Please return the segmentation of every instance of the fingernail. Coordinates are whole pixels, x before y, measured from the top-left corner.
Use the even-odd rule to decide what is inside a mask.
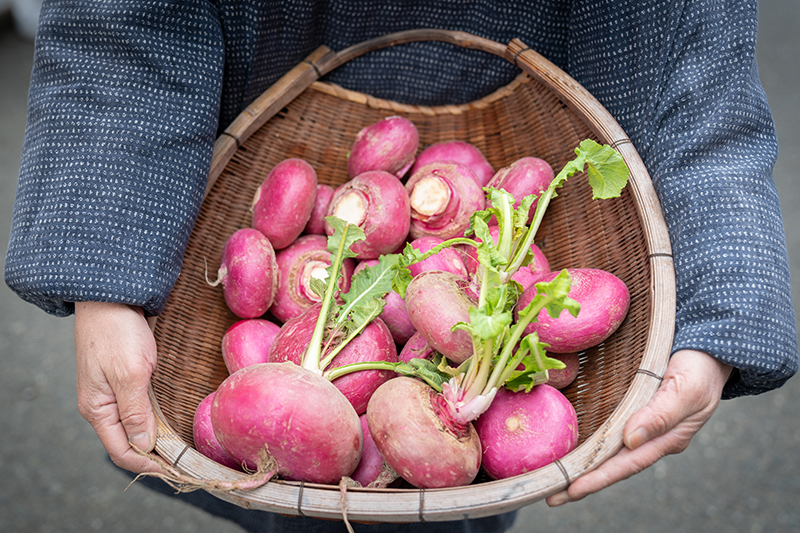
[[[145,433],[140,433],[135,435],[134,435],[129,438],[129,443],[139,449],[140,451],[149,452],[151,447],[151,440],[149,434]]]
[[[648,440],[649,438],[647,431],[641,427],[633,431],[630,435],[627,440],[626,446],[630,449],[634,449],[638,447]]]
[[[560,506],[570,501],[569,495],[567,491],[563,491],[553,495],[549,498],[548,498],[547,502],[550,507],[555,507]]]

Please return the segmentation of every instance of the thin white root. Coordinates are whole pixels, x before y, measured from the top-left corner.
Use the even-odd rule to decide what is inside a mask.
[[[346,495],[348,487],[361,487],[360,483],[348,477],[342,477],[339,483],[339,486],[341,494],[341,510],[344,523],[349,533],[355,533],[348,519],[347,514]]]
[[[223,276],[218,273],[218,275],[217,280],[213,282],[209,280],[208,273],[208,269],[207,260],[204,256],[205,275],[205,279],[208,284],[213,287],[214,287],[218,286],[221,282]]]

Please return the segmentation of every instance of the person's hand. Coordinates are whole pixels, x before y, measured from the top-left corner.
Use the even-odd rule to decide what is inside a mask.
[[[124,304],[84,302],[75,304],[75,340],[77,372],[78,411],[93,427],[113,462],[120,467],[136,473],[161,471],[155,463],[135,452],[131,444],[148,453],[155,446],[156,422],[148,394],[149,380],[156,365],[156,342],[141,309]]]
[[[624,447],[596,469],[578,478],[565,490],[549,496],[546,501],[549,506],[557,506],[572,501],[576,501],[639,472],[650,466],[666,455],[679,453],[686,449],[691,439],[711,416],[720,402],[722,390],[733,368],[718,361],[705,353],[691,350],[680,350],[671,357],[662,383],[648,404],[632,415],[625,426],[623,434]]]

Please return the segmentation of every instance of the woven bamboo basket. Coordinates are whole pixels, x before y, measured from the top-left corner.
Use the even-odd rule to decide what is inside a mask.
[[[249,207],[255,191],[271,167],[287,157],[302,157],[314,166],[320,182],[336,186],[347,180],[345,157],[358,130],[389,115],[404,115],[418,126],[422,146],[445,140],[460,139],[478,146],[497,170],[526,155],[544,158],[558,171],[574,155],[573,150],[583,139],[590,138],[618,149],[632,173],[620,199],[593,202],[587,181],[576,175],[568,181],[550,207],[536,239],[554,269],[592,267],[610,270],[630,288],[632,302],[627,318],[617,332],[604,343],[580,354],[581,369],[576,380],[564,391],[578,413],[580,438],[577,449],[549,466],[513,478],[497,481],[481,478],[468,487],[423,490],[411,488],[349,489],[346,498],[347,517],[354,521],[379,522],[439,521],[492,515],[520,508],[567,487],[575,478],[595,468],[622,447],[622,429],[628,417],[652,397],[666,368],[674,328],[675,288],[670,245],[660,207],[647,172],[630,140],[601,104],[569,76],[518,40],[503,45],[464,33],[438,30],[415,30],[385,36],[336,52],[321,46],[250,105],[219,138],[215,146],[206,196],[189,242],[181,274],[154,329],[158,347],[158,363],[151,382],[151,397],[159,423],[156,451],[163,459],[197,480],[233,480],[243,476],[202,456],[193,448],[192,419],[196,405],[228,376],[220,352],[221,336],[237,318],[226,309],[221,290],[205,282],[206,265],[215,270],[225,241],[235,230],[250,226]],[[490,53],[513,63],[521,70],[515,81],[483,99],[464,105],[421,107],[397,104],[317,81],[320,77],[356,57],[381,48],[430,39]],[[339,487],[277,480],[249,492],[211,492],[240,506],[285,514],[331,519],[342,519],[341,493]]]

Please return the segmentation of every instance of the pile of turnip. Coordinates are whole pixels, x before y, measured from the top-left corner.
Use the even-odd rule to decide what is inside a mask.
[[[221,355],[231,375],[197,407],[193,437],[198,451],[226,466],[291,480],[331,484],[351,479],[366,487],[405,483],[421,488],[470,485],[482,469],[493,480],[533,471],[569,453],[579,442],[576,411],[561,391],[578,373],[578,353],[607,339],[625,319],[630,299],[626,285],[610,272],[589,268],[553,270],[534,240],[549,203],[567,178],[585,170],[596,199],[618,197],[627,180],[628,170],[615,150],[588,140],[575,149],[576,157],[557,174],[541,159],[525,156],[496,172],[476,147],[458,139],[421,148],[415,124],[402,117],[388,117],[364,129],[354,138],[347,168],[351,180],[336,188],[318,182],[315,169],[302,159],[288,159],[277,164],[254,193],[251,227],[236,231],[226,243],[215,284],[221,284],[226,304],[239,319],[220,340]]]

